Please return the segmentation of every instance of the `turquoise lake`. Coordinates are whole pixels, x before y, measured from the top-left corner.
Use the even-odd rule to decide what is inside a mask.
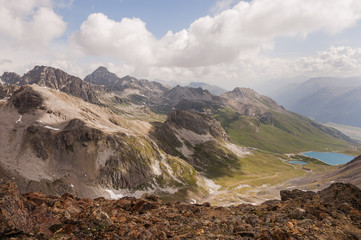
[[[347,155],[338,153],[324,152],[304,152],[306,153],[301,153],[305,156],[310,157],[321,160],[322,161],[331,165],[345,164],[355,158],[354,156]]]

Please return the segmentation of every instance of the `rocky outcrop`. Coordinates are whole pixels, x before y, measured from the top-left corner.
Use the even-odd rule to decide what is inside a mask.
[[[7,98],[7,97],[11,97],[12,93],[19,89],[19,86],[15,85],[0,85],[0,99]]]
[[[337,205],[341,206],[344,204],[348,205],[353,208],[359,210],[357,211],[361,211],[361,190],[355,186],[351,184],[346,183],[335,183],[330,186],[330,187],[319,192],[320,199],[325,202],[332,202]]]
[[[12,183],[8,183],[0,188],[0,213],[12,213],[11,221],[1,215],[0,228],[0,238],[5,239],[65,239],[360,239],[361,211],[343,200],[335,198],[337,190],[341,196],[343,192],[354,192],[359,190],[350,185],[338,184],[325,190],[332,198],[323,199],[323,192],[315,193],[313,197],[299,195],[283,201],[271,200],[257,206],[244,204],[236,206],[222,207],[212,206],[208,203],[198,204],[191,204],[176,202],[165,203],[155,196],[146,194],[139,199],[128,197],[117,200],[107,200],[103,198],[98,198],[93,200],[77,198],[70,194],[64,194],[60,197],[35,193],[28,193],[20,195]],[[360,202],[359,196],[351,193],[349,201]]]
[[[2,76],[1,77],[2,82],[7,85],[19,84],[18,83],[20,82],[21,78],[21,76],[13,72],[4,72]]]
[[[8,236],[12,236],[20,234],[25,236],[31,233],[35,230],[33,222],[29,214],[28,209],[24,206],[24,202],[22,197],[17,189],[15,184],[11,182],[8,183],[0,186],[0,238]]]
[[[18,90],[14,91],[10,100],[13,105],[13,106],[17,108],[19,113],[22,114],[31,112],[40,107],[41,107],[44,101],[43,97],[38,93],[28,86],[23,86],[18,89]]]
[[[2,77],[3,81],[7,84],[15,84],[19,85],[36,84],[40,86],[45,86],[51,88],[56,89],[74,96],[81,98],[86,101],[91,103],[100,104],[95,91],[97,88],[85,82],[79,78],[68,74],[62,70],[50,67],[44,66],[35,66],[33,69],[25,74],[20,79],[20,76],[14,73],[5,73]]]
[[[183,87],[179,85],[165,92],[163,98],[164,103],[173,106],[175,106],[181,102],[181,101],[186,100],[190,102],[195,102],[202,103],[207,106],[212,105],[222,105],[222,98],[217,96],[212,95],[208,90],[205,90],[199,87],[200,88]],[[187,110],[193,110],[191,109],[184,109]],[[192,109],[195,110],[197,109]]]
[[[217,120],[213,119],[209,116],[198,112],[178,110],[174,110],[168,117],[166,123],[174,125],[177,128],[183,128],[202,135],[210,134],[215,138],[221,139],[225,141],[229,141],[229,137],[220,124]]]

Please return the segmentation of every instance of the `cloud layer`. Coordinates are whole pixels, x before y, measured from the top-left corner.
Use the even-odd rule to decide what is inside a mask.
[[[176,67],[197,67],[214,65],[234,61],[240,57],[244,57],[270,47],[273,41],[279,37],[289,37],[300,36],[305,37],[309,34],[316,31],[323,31],[331,34],[335,34],[353,25],[361,16],[361,2],[357,0],[329,1],[319,0],[255,0],[250,3],[241,1],[231,9],[225,10],[213,17],[209,16],[203,17],[193,22],[189,28],[176,33],[169,32],[162,38],[158,40],[147,30],[144,22],[137,18],[131,19],[124,18],[119,22],[111,20],[102,14],[92,14],[82,25],[80,31],[73,34],[72,40],[90,54],[108,54],[129,63],[135,63],[144,62],[150,65]],[[230,1],[222,1],[219,3],[230,4]]]
[[[270,57],[274,51],[273,47],[279,38],[296,39],[305,39],[312,33],[323,32],[329,35],[342,34],[343,30],[350,28],[361,21],[361,1],[357,0],[328,1],[322,0],[254,0],[250,2],[235,0],[219,0],[210,13],[214,14],[195,20],[188,28],[178,32],[170,31],[158,40],[147,28],[146,23],[139,18],[124,18],[118,21],[111,19],[103,13],[91,13],[83,22],[78,30],[72,33],[68,40],[53,41],[63,35],[66,29],[66,22],[55,12],[54,8],[68,8],[74,0],[20,0],[14,1],[0,0],[0,43],[3,47],[0,51],[0,71],[16,71],[21,73],[36,64],[53,65],[71,73],[83,77],[100,65],[105,65],[121,76],[128,74],[143,78],[168,80],[181,82],[196,81],[204,81],[217,84],[221,82],[224,87],[240,86],[254,81],[301,76],[335,76],[358,75],[361,70],[360,49],[343,46],[327,46],[310,56],[294,59],[290,58]]]

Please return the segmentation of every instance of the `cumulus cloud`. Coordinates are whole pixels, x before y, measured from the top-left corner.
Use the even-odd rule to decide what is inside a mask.
[[[146,29],[146,24],[138,18],[124,18],[119,22],[110,19],[105,15],[101,13],[95,13],[90,15],[86,21],[82,23],[80,31],[75,33],[71,36],[71,41],[75,42],[83,48],[89,53],[96,55],[109,55],[133,64],[151,64],[153,60],[153,52],[155,48],[156,40],[152,34]]]
[[[360,74],[361,70],[361,48],[354,49],[350,47],[342,46],[337,47],[331,46],[330,48],[324,51],[319,52],[316,57],[305,57],[298,59],[295,63],[295,68],[300,72],[310,73],[314,75],[317,73],[319,74],[322,73],[328,75],[337,76],[344,75],[349,76],[356,75]]]
[[[59,15],[54,12],[52,8],[52,1],[48,0],[18,0],[14,1],[0,0],[0,35],[3,40],[6,39],[11,41],[14,43],[27,43],[46,44],[63,34],[66,28],[66,24]]]
[[[240,57],[258,53],[263,50],[272,48],[272,42],[279,37],[291,37],[298,36],[305,37],[309,34],[316,31],[323,31],[329,34],[335,34],[353,25],[361,16],[361,2],[357,0],[329,1],[319,0],[255,0],[251,2],[240,1],[231,9],[227,9],[216,15],[203,17],[193,22],[189,28],[175,33],[170,31],[163,37],[157,40],[147,29],[145,23],[138,19],[131,19],[125,18],[118,22],[110,19],[103,14],[93,14],[83,23],[79,32],[73,34],[72,41],[81,46],[90,54],[107,54],[131,64],[146,64],[150,66],[193,67],[209,66],[236,61]],[[232,1],[219,1],[220,6],[228,6]]]

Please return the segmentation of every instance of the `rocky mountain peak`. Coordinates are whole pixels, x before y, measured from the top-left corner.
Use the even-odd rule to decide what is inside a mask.
[[[36,84],[40,86],[44,86],[63,91],[64,92],[83,99],[83,100],[94,103],[99,103],[95,92],[90,85],[79,78],[71,75],[61,70],[52,67],[44,66],[36,66],[24,75],[20,80],[19,85]]]
[[[88,75],[84,78],[84,81],[87,82],[94,84],[108,86],[106,87],[111,87],[120,82],[121,82],[120,78],[114,73],[110,72],[107,68],[103,66],[99,66],[94,72]]]
[[[7,85],[16,84],[20,81],[21,77],[21,76],[16,73],[12,72],[4,72],[2,76],[0,77],[0,81],[1,81],[5,84]]]
[[[109,72],[107,68],[103,66],[99,66],[94,72],[94,73],[97,72]]]
[[[35,84],[47,86],[55,89],[59,89],[60,90],[67,82],[67,81],[71,76],[59,69],[56,69],[52,67],[44,66],[35,66],[35,67],[24,75],[21,80],[22,85],[27,84]]]
[[[249,112],[253,113],[264,113],[264,112],[269,110],[270,109],[282,112],[284,109],[283,107],[279,105],[272,99],[266,96],[262,95],[258,93],[254,90],[249,88],[240,88],[238,87],[233,90],[229,92],[222,94],[222,97],[228,98],[229,104],[233,106],[236,109],[240,109],[244,107],[245,106],[247,106],[247,110],[250,106],[253,110]],[[247,116],[248,114],[244,112]]]

